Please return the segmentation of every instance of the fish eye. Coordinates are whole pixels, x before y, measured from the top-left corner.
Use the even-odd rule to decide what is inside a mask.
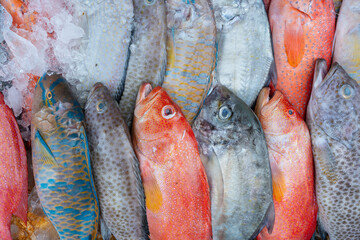
[[[47,99],[51,100],[50,99],[52,98],[52,94],[49,90],[46,94]]]
[[[153,5],[155,2],[155,0],[144,0],[145,4],[149,5]]]
[[[219,111],[218,113],[218,117],[222,120],[226,120],[230,118],[232,115],[232,110],[227,106],[222,106]]]
[[[288,113],[288,116],[293,117],[295,116],[295,110],[293,109],[289,109],[287,113]]]
[[[105,112],[107,108],[107,104],[105,102],[99,101],[101,102],[98,102],[96,107],[97,111],[97,112],[101,113]]]
[[[346,99],[352,98],[354,95],[354,91],[353,87],[347,84],[345,84],[340,88],[339,92],[342,97]]]
[[[176,112],[174,107],[170,105],[167,105],[163,107],[162,110],[162,117],[166,119],[170,119],[175,116]]]

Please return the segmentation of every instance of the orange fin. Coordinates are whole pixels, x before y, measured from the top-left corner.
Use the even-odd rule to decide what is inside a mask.
[[[153,175],[150,169],[149,168],[147,172],[146,168],[142,173],[143,177],[143,182],[145,194],[146,206],[147,209],[155,213],[159,211],[162,205],[163,200],[161,191],[156,179]]]
[[[270,158],[270,162],[272,175],[273,193],[274,201],[275,199],[279,203],[282,199],[286,190],[285,179],[284,175],[276,161],[272,158]]]

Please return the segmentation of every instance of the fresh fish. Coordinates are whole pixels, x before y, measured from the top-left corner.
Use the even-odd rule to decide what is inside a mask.
[[[26,153],[23,141],[20,134],[20,131],[14,116],[10,108],[5,104],[3,95],[0,92],[0,190],[0,235],[2,240],[11,240],[10,226],[12,215],[19,217],[26,225],[27,219],[26,215],[27,213],[27,187],[28,183],[27,162]]]
[[[217,32],[218,55],[215,78],[218,82],[225,86],[250,106],[254,105],[258,94],[268,80],[271,67],[274,61],[272,49],[270,29],[266,11],[262,0],[254,0],[250,1],[246,0],[212,0],[216,22]]]
[[[146,201],[147,217],[151,240],[162,239],[197,239],[208,240],[212,238],[209,188],[205,172],[199,156],[196,139],[190,126],[180,109],[170,98],[163,88],[157,87],[153,89],[148,82],[141,86],[137,97],[132,130],[132,134],[135,151],[140,163],[141,176],[144,186]]]
[[[322,230],[328,234],[331,240],[349,240],[360,239],[360,185],[359,181],[360,171],[360,133],[359,129],[360,123],[359,117],[360,111],[360,87],[355,80],[351,79],[345,71],[338,63],[334,63],[325,78],[326,68],[326,64],[325,60],[319,60],[316,65],[312,94],[309,102],[307,114],[307,123],[310,130],[315,166],[315,181],[317,202],[319,207],[318,219],[318,223]]]
[[[141,84],[145,82],[150,82],[156,86],[161,85],[164,77],[166,62],[166,25],[165,4],[164,0],[134,0],[134,25],[135,27],[130,48],[130,54],[129,63],[126,75],[124,90],[120,102],[120,107],[121,113],[125,120],[128,126],[131,126],[137,93]]]
[[[45,75],[38,80],[35,90],[32,112],[32,150],[33,166],[36,186],[39,197],[45,213],[49,218],[59,234],[61,239],[95,239],[97,231],[99,216],[98,202],[93,181],[90,162],[90,155],[84,125],[84,116],[81,107],[74,97],[69,85],[60,75],[55,74],[51,75]]]
[[[88,135],[95,184],[99,198],[100,208],[102,217],[111,231],[117,239],[147,239],[148,233],[146,218],[144,190],[142,184],[140,173],[139,164],[132,146],[131,140],[128,128],[122,117],[119,107],[115,100],[111,96],[109,90],[101,83],[95,84],[90,93],[85,108],[86,128]]]
[[[305,122],[288,101],[281,92],[275,90],[275,94],[270,98],[270,88],[264,88],[260,93],[256,106],[256,113],[261,123],[265,136],[269,153],[273,184],[275,212],[275,225],[272,233],[269,235],[265,229],[260,233],[257,239],[262,240],[296,239],[301,240],[310,239],[315,231],[316,225],[317,207],[315,195],[313,160],[310,135],[308,128]]]
[[[191,124],[198,113],[211,85],[212,79],[212,72],[215,65],[215,57],[216,53],[215,42],[216,33],[215,20],[211,9],[207,0],[166,0],[167,14],[167,61],[165,77],[162,87],[167,91],[176,104],[178,104],[186,118]]]
[[[340,12],[337,22],[337,26],[335,34],[335,41],[334,48],[333,63],[338,62],[346,71],[353,79],[360,83],[360,0],[344,0]]]
[[[193,126],[196,137],[199,144],[200,154],[209,181],[211,197],[211,207],[213,234],[214,239],[254,239],[266,224],[271,234],[275,216],[271,180],[271,174],[268,151],[266,145],[264,134],[259,121],[248,105],[223,86],[217,85],[208,96],[200,113]]]
[[[334,11],[333,0],[272,0],[270,5],[269,14],[269,18],[272,34],[277,75],[276,89],[282,92],[284,95],[294,107],[301,117],[305,118],[306,107],[310,96],[312,79],[314,72],[315,61],[319,58],[324,58],[330,66],[333,40],[335,28],[335,15]]]
[[[133,22],[133,1],[129,0],[114,1],[110,0],[100,1],[90,0],[78,0],[82,5],[81,9],[87,17],[87,23],[85,28],[88,35],[88,43],[85,50],[88,56],[85,63],[89,76],[85,79],[80,79],[81,83],[76,88],[81,92],[79,102],[85,102],[88,93],[95,83],[102,82],[110,91],[112,96],[119,100],[121,95],[125,78],[126,68],[128,57],[128,51],[131,38],[131,34]]]

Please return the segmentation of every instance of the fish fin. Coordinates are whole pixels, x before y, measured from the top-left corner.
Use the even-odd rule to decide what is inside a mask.
[[[317,88],[326,76],[328,67],[327,68],[327,63],[325,59],[317,59],[315,64],[315,68],[313,82],[313,89]]]
[[[142,176],[145,194],[146,208],[151,211],[155,213],[159,211],[162,206],[163,199],[161,191],[159,186],[155,177],[153,176],[151,166],[147,165],[142,168]]]
[[[52,165],[54,166],[58,165],[58,163],[50,148],[45,141],[38,130],[36,130],[35,135],[34,142],[35,148],[38,153],[39,158],[43,163],[44,164]]]
[[[167,40],[167,65],[169,69],[173,69],[175,64],[175,49],[174,36],[175,28],[172,28],[171,33],[171,37],[168,37]]]
[[[274,199],[278,202],[281,202],[282,199],[286,190],[285,178],[283,173],[280,168],[280,167],[276,161],[273,157],[270,157],[270,163],[272,176],[273,194]]]
[[[291,11],[289,16],[288,14],[288,19],[286,19],[285,24],[284,42],[286,54],[290,65],[295,68],[299,65],[304,55],[305,51],[305,39],[304,24],[303,26],[305,20],[311,18],[307,14],[291,6],[290,5]]]
[[[100,219],[100,229],[101,235],[103,239],[104,240],[110,240],[110,239],[112,235],[111,231],[110,230],[107,226],[105,221],[101,216]]]
[[[326,240],[328,235],[327,233],[322,226],[319,220],[318,218],[316,230],[314,234],[314,236],[317,232],[322,240]]]
[[[336,172],[337,169],[336,164],[337,166],[336,160],[326,139],[324,138],[314,138],[313,141],[313,150],[315,154],[316,152],[317,158],[317,162],[319,163],[320,167],[319,174],[323,175],[324,174],[330,183],[334,184],[338,181],[337,170]]]
[[[271,202],[267,210],[263,220],[260,224],[257,229],[248,240],[252,240],[256,238],[265,226],[266,226],[267,229],[269,234],[271,234],[272,233],[275,222],[275,211],[274,204],[275,203]]]

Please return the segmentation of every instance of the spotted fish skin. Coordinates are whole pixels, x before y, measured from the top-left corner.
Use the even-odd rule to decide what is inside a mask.
[[[122,92],[128,58],[128,51],[131,38],[131,34],[133,21],[133,2],[129,0],[114,1],[110,0],[101,1],[89,0],[78,0],[81,4],[80,10],[87,16],[87,21],[86,30],[88,38],[88,42],[86,46],[86,52],[88,56],[85,62],[86,68],[88,72],[86,79],[80,79],[81,83],[77,87],[80,92],[79,97],[80,104],[85,102],[87,95],[94,84],[98,82],[101,82],[108,87],[113,97],[119,99]]]
[[[308,107],[307,116],[307,123],[310,130],[315,166],[315,181],[317,202],[319,207],[318,216],[318,223],[329,236],[331,240],[347,240],[360,239],[360,185],[359,181],[360,171],[360,133],[359,129],[360,123],[359,117],[360,111],[359,100],[360,102],[360,87],[344,70],[339,64],[334,63],[325,78],[326,68],[326,62],[320,59],[317,63],[313,85],[313,89]]]
[[[148,239],[148,230],[146,218],[144,190],[142,184],[140,173],[139,164],[132,146],[131,140],[128,128],[122,116],[117,103],[111,96],[108,89],[100,83],[96,83],[92,89],[85,107],[86,128],[88,133],[89,143],[95,183],[100,205],[101,215],[114,236],[118,239]]]
[[[161,85],[164,77],[166,62],[166,21],[165,4],[164,0],[134,0],[134,31],[130,48],[130,56],[126,76],[124,90],[120,102],[120,107],[121,113],[128,125],[131,126],[137,93],[139,88],[142,83],[147,82],[151,83],[155,86]]]
[[[271,40],[270,27],[266,12],[264,8],[264,4],[262,0],[212,0],[217,28],[217,36],[218,56],[215,73],[215,80],[225,86],[250,106],[254,105],[256,99],[260,91],[268,80],[271,67],[274,61]]]
[[[90,239],[94,240],[96,237],[99,218],[99,208],[91,171],[90,156],[84,125],[84,116],[81,108],[74,96],[67,82],[59,75],[55,74],[50,76],[45,74],[38,82],[36,87],[33,101],[32,118],[32,147],[33,167],[37,191],[44,211],[58,232],[61,239]]]
[[[9,107],[5,104],[3,95],[0,92],[0,235],[2,240],[11,240],[10,225],[12,215],[18,216],[26,225],[27,219],[26,215],[27,213],[27,194],[28,178],[26,153],[23,141],[20,134],[20,131],[13,113]]]
[[[335,34],[335,42],[334,46],[333,63],[338,62],[346,71],[353,79],[360,83],[360,1],[356,0],[344,0],[344,1],[341,7],[339,16],[337,22],[337,26]]]
[[[180,107],[187,120],[191,123],[198,113],[211,85],[212,79],[211,73],[214,67],[216,50],[215,45],[216,30],[214,16],[207,0],[170,0],[166,2],[167,12],[167,62],[164,82],[162,86],[170,96]]]

